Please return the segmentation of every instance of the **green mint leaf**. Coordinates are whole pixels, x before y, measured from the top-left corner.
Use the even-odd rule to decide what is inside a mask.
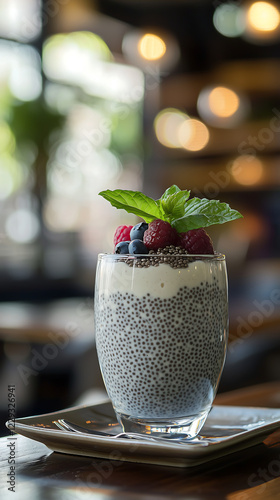
[[[185,215],[193,214],[199,212],[199,214],[205,214],[208,218],[208,226],[216,224],[221,224],[243,217],[237,210],[231,209],[227,203],[223,203],[217,200],[211,200],[205,199],[193,198],[186,203],[185,210]]]
[[[177,185],[173,185],[167,189],[163,194],[160,199],[161,201],[164,200],[169,197],[169,196],[181,191],[179,187]]]
[[[184,191],[180,192],[170,196],[166,200],[162,200],[161,202],[161,206],[167,220],[171,221],[175,219],[177,219],[183,216],[185,212],[185,204],[189,196],[190,192]]]
[[[148,223],[156,219],[160,219],[169,222],[179,233],[188,231],[192,229],[198,229],[202,227],[207,227],[216,224],[221,224],[243,217],[237,210],[231,209],[228,204],[215,200],[193,198],[189,200],[190,190],[181,191],[178,186],[173,185],[164,192],[160,199],[154,200],[140,192],[118,189],[113,191],[108,190],[98,193],[112,204],[111,205],[119,209],[123,209],[142,218]]]
[[[204,227],[206,227],[208,222],[208,218],[206,215],[200,214],[194,214],[192,215],[188,215],[186,216],[173,221],[171,224],[179,233],[188,231],[191,229],[198,229]]]
[[[165,216],[165,220],[171,222],[175,219],[181,218],[184,214],[185,210],[185,204],[188,199],[190,195],[190,191],[186,190],[182,192],[175,184],[171,188],[167,189],[160,199],[160,204]]]
[[[230,208],[228,204],[215,200],[193,198],[185,203],[185,215],[180,219],[173,221],[172,225],[180,232],[183,232],[201,227],[207,227],[216,224],[222,224],[242,217],[242,215],[237,211]],[[197,216],[205,216],[201,220],[202,224],[200,226]]]
[[[118,189],[113,191],[109,190],[103,191],[98,194],[111,203],[111,205],[118,209],[123,209],[130,213],[132,213],[144,219],[148,223],[155,219],[163,219],[163,214],[159,203],[140,192],[136,191],[124,190]]]

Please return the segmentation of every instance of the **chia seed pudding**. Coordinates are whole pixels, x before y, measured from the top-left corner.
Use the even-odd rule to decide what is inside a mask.
[[[97,350],[102,373],[108,394],[117,412],[135,418],[151,419],[178,418],[197,415],[211,408],[223,367],[226,349],[228,321],[227,300],[227,287],[224,257],[220,254],[213,256],[190,256],[177,266],[165,259],[155,260],[152,266],[153,256],[149,256],[150,262],[146,264],[144,258],[133,256],[126,259],[117,255],[100,255],[97,271],[95,295],[95,329]]]

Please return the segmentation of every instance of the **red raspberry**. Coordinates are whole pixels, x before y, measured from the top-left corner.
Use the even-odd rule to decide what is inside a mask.
[[[157,250],[159,248],[163,248],[169,245],[176,245],[178,242],[178,234],[176,230],[167,222],[159,219],[156,219],[150,223],[147,230],[145,231],[143,239],[145,246],[149,249]]]
[[[119,242],[126,241],[130,241],[130,232],[133,226],[119,225],[117,228],[114,235],[114,248]]]
[[[180,233],[180,246],[187,250],[188,253],[193,254],[214,254],[213,244],[210,237],[203,228],[198,229],[194,229],[184,233]]]

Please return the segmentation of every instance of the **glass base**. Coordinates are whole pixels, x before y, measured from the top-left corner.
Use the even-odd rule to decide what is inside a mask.
[[[166,419],[148,419],[132,417],[118,412],[115,408],[116,415],[119,422],[122,426],[124,432],[130,432],[144,434],[148,436],[152,436],[163,437],[171,439],[192,439],[196,437],[204,424],[211,408],[202,412],[198,415],[194,416],[176,418],[168,420]]]

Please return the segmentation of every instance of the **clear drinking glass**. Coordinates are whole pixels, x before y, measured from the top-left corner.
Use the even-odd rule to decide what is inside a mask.
[[[183,434],[188,438],[195,437],[203,425],[212,406],[224,364],[228,333],[228,301],[226,264],[224,255],[133,255],[99,254],[95,288],[95,332],[98,357],[105,385],[118,419],[124,430],[148,434]]]

